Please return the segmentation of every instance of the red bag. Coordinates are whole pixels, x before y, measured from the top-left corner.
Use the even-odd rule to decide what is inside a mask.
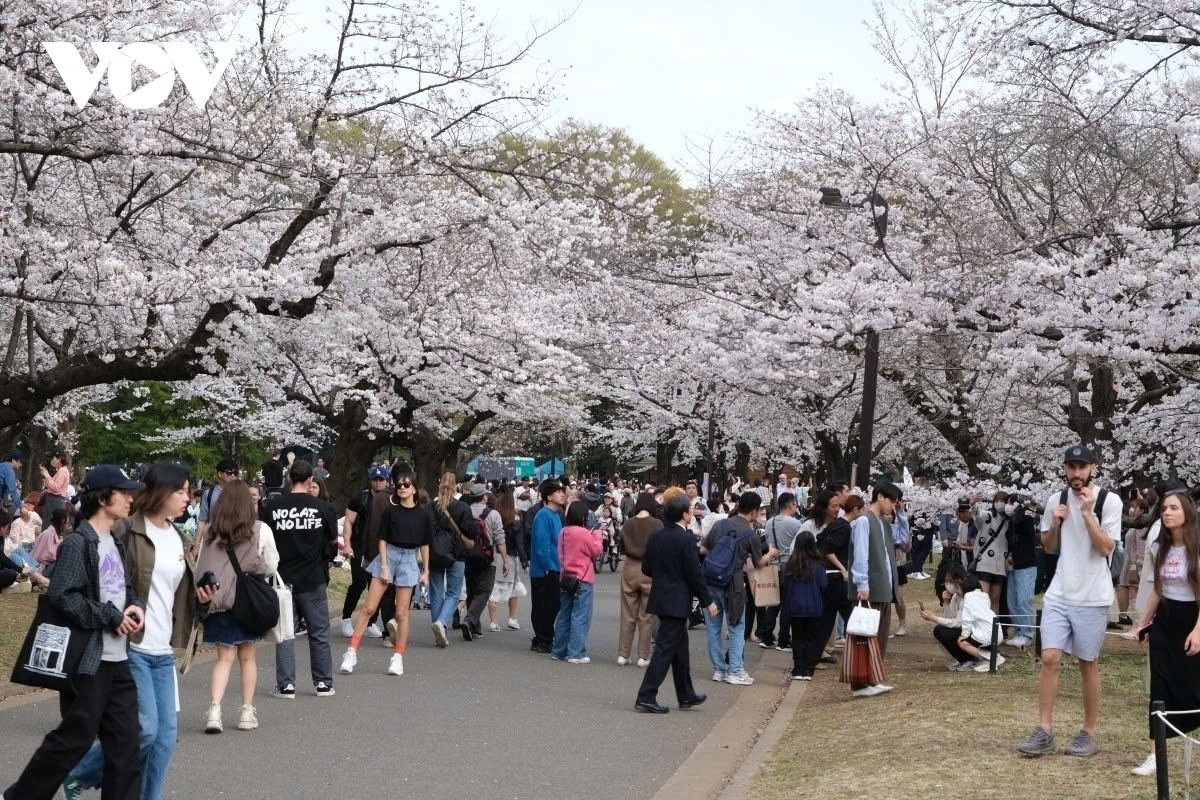
[[[840,668],[839,682],[870,686],[884,683],[886,678],[883,662],[877,637],[863,637],[847,635]]]

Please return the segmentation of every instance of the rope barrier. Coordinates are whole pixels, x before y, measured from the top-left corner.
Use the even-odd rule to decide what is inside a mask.
[[[1152,716],[1159,718],[1166,727],[1171,729],[1178,736],[1194,745],[1200,744],[1200,740],[1194,738],[1180,730],[1167,719],[1168,714],[1175,713],[1200,713],[1200,710],[1196,711],[1180,712],[1168,712],[1156,710],[1152,712]]]

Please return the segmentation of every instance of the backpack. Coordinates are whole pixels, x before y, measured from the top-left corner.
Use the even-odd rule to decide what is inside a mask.
[[[467,559],[478,564],[492,563],[495,552],[494,544],[487,525],[488,514],[495,513],[491,508],[486,508],[481,516],[474,518],[478,529],[474,538],[475,543],[473,548],[467,553]]]
[[[727,520],[723,520],[724,532],[717,540],[712,550],[708,553],[702,566],[702,571],[707,584],[718,587],[728,587],[741,566],[737,562],[736,556],[739,543],[749,535],[753,535],[753,531],[738,536]]]
[[[1107,489],[1101,488],[1097,494],[1094,504],[1094,512],[1098,519],[1102,519],[1103,509],[1106,499],[1109,494]],[[1067,505],[1069,488],[1063,488],[1059,496],[1059,505]],[[1105,558],[1111,562],[1111,554]],[[1061,541],[1060,543],[1060,551],[1061,549]]]
[[[430,568],[443,570],[451,568],[456,560],[456,541],[460,540],[457,528],[453,520],[449,520],[449,527],[442,522],[444,516],[439,507],[435,516],[435,526],[430,547]]]
[[[235,620],[250,634],[262,635],[275,628],[279,621],[280,611],[278,594],[267,582],[263,575],[243,573],[235,552],[231,548],[228,552],[228,557],[237,575],[234,600],[231,612]]]

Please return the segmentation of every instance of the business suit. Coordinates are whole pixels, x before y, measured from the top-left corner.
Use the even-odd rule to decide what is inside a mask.
[[[683,705],[697,696],[690,675],[690,655],[688,646],[687,623],[693,596],[697,597],[704,608],[712,602],[702,577],[695,536],[676,524],[670,524],[650,535],[641,570],[653,580],[646,610],[660,619],[653,652],[637,697],[638,704],[656,704],[657,693],[669,669],[672,674],[678,701]]]

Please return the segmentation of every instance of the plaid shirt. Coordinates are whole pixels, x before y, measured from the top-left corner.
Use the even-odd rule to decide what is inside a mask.
[[[103,652],[102,630],[116,630],[124,618],[124,609],[100,600],[98,534],[85,519],[73,533],[63,538],[58,549],[56,561],[50,575],[51,582],[47,594],[48,601],[73,620],[78,627],[93,632],[80,662],[79,674],[87,676],[95,675],[100,665]],[[126,607],[133,604],[145,610],[145,602],[135,595],[132,586],[132,575],[126,570]],[[125,544],[118,538],[113,538],[123,563],[125,558]]]

